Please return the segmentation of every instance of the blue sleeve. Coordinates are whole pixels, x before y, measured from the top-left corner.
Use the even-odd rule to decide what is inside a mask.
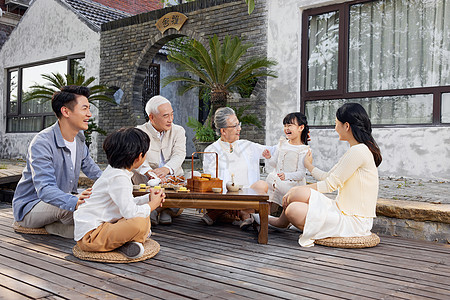
[[[83,156],[81,163],[81,169],[86,176],[94,180],[100,177],[102,173],[101,169],[98,166],[90,156],[89,153],[88,147],[84,144],[83,151],[84,151]]]
[[[29,151],[29,159],[32,179],[38,198],[42,201],[65,210],[74,211],[78,200],[76,196],[65,192],[60,189],[57,184],[57,179],[55,175],[55,168],[62,168],[63,166],[56,163],[58,155],[53,153],[51,145],[37,141],[30,146]]]

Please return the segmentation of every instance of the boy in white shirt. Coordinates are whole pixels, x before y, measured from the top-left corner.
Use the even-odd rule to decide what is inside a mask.
[[[161,206],[166,195],[160,190],[152,189],[150,194],[138,197],[133,197],[132,170],[139,167],[144,161],[150,143],[148,135],[138,128],[122,128],[108,136],[103,143],[103,148],[106,154],[109,165],[93,186],[90,198],[78,208],[74,214],[75,229],[74,238],[81,250],[93,252],[106,252],[117,249],[131,259],[137,258],[143,255],[144,251],[143,244],[150,233],[150,212]]]

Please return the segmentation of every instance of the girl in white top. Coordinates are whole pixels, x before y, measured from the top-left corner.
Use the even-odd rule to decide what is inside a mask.
[[[281,137],[278,145],[274,147],[273,156],[268,151],[264,151],[263,155],[267,160],[268,165],[275,169],[267,175],[269,202],[272,202],[271,209],[271,213],[275,212],[278,208],[282,206],[282,197],[293,187],[307,184],[305,178],[306,173],[306,169],[303,162],[306,155],[309,149],[308,142],[308,137],[309,129],[305,115],[299,112],[295,112],[287,115],[283,120],[285,137]]]
[[[280,217],[269,219],[269,224],[280,228],[287,227],[290,222],[298,228],[303,230],[303,234],[299,238],[299,244],[306,247],[313,246],[315,240],[330,237],[344,237],[365,236],[369,235],[373,224],[378,194],[378,173],[377,168],[382,160],[379,148],[371,134],[371,123],[367,113],[361,105],[356,103],[348,103],[340,107],[336,113],[335,128],[340,140],[349,142],[350,148],[329,172],[324,172],[313,166],[312,156],[309,151],[305,158],[305,166],[318,181],[317,183],[293,188],[283,197],[283,204],[284,210]],[[338,189],[338,195],[334,201],[321,193],[328,193]]]

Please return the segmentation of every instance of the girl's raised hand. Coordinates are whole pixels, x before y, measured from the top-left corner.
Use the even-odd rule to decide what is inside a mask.
[[[265,149],[262,154],[262,156],[266,159],[270,159],[271,157],[270,151],[267,149]]]
[[[305,167],[308,164],[312,165],[313,161],[313,159],[312,155],[311,150],[308,150],[308,151],[305,156],[304,161]]]

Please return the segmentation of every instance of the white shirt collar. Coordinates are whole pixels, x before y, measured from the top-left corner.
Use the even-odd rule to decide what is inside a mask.
[[[160,132],[154,128],[154,127],[150,121],[149,120],[150,127],[156,134],[159,139],[162,140],[163,137],[165,133],[165,131]]]

